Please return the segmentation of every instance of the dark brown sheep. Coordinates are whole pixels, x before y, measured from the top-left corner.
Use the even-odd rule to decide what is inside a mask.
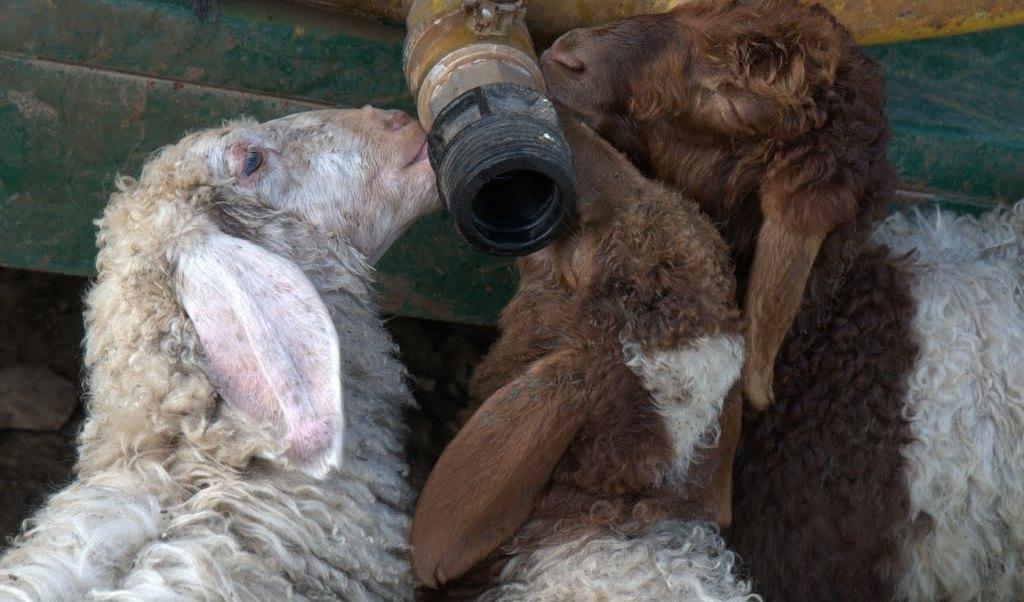
[[[749,421],[737,473],[735,545],[766,596],[830,599],[841,593],[863,599],[884,599],[892,590],[879,567],[895,558],[895,530],[908,513],[900,450],[910,437],[899,407],[916,350],[908,325],[914,307],[898,261],[882,249],[862,254],[870,224],[881,215],[892,190],[893,175],[885,160],[887,134],[882,77],[825,10],[800,7],[796,2],[724,1],[698,3],[665,15],[644,16],[591,30],[576,30],[557,41],[543,61],[553,96],[579,114],[653,176],[677,186],[698,201],[730,243],[748,320],[745,392],[755,408],[768,408],[775,392],[781,403]],[[800,484],[821,483],[813,492]]]
[[[520,290],[501,315],[502,336],[475,372],[473,395],[484,402],[440,457],[420,497],[412,527],[413,567],[421,583],[436,587],[464,575],[439,594],[446,599],[472,597],[491,587],[489,595],[506,599],[553,599],[568,591],[579,598],[632,590],[639,599],[676,599],[701,592],[710,599],[740,599],[749,589],[731,575],[732,559],[705,518],[728,522],[731,458],[740,422],[739,381],[744,346],[728,247],[696,205],[671,190],[643,178],[627,160],[583,125],[568,123],[579,193],[577,222],[549,248],[519,260]],[[666,558],[678,575],[665,575],[653,557]],[[705,453],[719,439],[724,455]]]
[[[881,216],[893,190],[893,174],[885,159],[889,128],[883,111],[884,95],[881,75],[824,9],[800,7],[795,1],[728,1],[699,2],[665,15],[646,15],[608,26],[570,32],[557,41],[542,61],[553,94],[651,175],[691,194],[720,226],[731,246],[745,295],[744,309],[750,318],[745,393],[756,408],[768,407],[772,397],[771,372],[775,355],[801,301],[805,283],[824,237],[837,230],[864,237],[864,226]]]
[[[973,233],[980,245],[953,231],[978,227],[980,222],[950,217],[908,225],[896,218],[874,227],[892,198],[894,175],[885,159],[888,136],[882,76],[826,10],[787,0],[699,0],[667,14],[643,16],[566,34],[541,58],[551,95],[620,149],[645,173],[674,186],[699,203],[729,242],[748,326],[744,390],[751,405],[765,412],[747,415],[736,461],[734,520],[729,541],[745,561],[760,593],[783,600],[1005,599],[1024,585],[1018,565],[1024,551],[1024,526],[1009,516],[1024,510],[1024,454],[1017,443],[1023,434],[1021,386],[1024,363],[1008,351],[1024,336],[1020,296],[1020,227],[1003,213],[989,220],[993,235]],[[910,250],[894,232],[916,241],[927,262],[894,253],[868,236]],[[1011,258],[986,259],[986,245],[1001,245]],[[956,234],[960,259],[942,254]]]

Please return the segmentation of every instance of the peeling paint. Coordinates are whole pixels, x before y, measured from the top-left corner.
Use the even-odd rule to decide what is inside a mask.
[[[58,116],[57,110],[52,106],[38,99],[31,94],[13,90],[9,90],[7,93],[7,100],[16,107],[20,114],[29,118],[51,120],[56,120]]]

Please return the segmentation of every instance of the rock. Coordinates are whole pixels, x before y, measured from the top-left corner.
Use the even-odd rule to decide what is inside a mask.
[[[46,366],[20,364],[0,368],[0,429],[15,429],[35,431],[58,431],[66,424],[78,405],[78,399],[75,384],[58,375]]]

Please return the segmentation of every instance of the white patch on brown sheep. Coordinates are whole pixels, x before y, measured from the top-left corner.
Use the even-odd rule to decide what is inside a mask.
[[[641,378],[644,388],[648,391],[659,414],[663,417],[675,450],[674,478],[684,478],[699,449],[716,446],[720,432],[718,420],[726,396],[740,375],[744,357],[744,345],[742,337],[731,335],[719,335],[711,337],[702,337],[681,349],[646,354],[641,352],[638,345],[629,341],[622,343],[627,365]]]

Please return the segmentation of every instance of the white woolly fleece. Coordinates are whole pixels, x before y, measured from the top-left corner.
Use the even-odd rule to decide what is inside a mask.
[[[285,451],[267,428],[219,400],[203,369],[200,341],[176,296],[167,257],[209,224],[195,208],[211,203],[212,177],[182,156],[197,137],[168,148],[146,164],[141,181],[122,180],[100,223],[98,278],[87,299],[85,361],[88,372],[88,417],[81,433],[76,483],[54,496],[0,560],[0,599],[56,602],[90,600],[410,600],[414,583],[407,555],[407,539],[413,495],[406,481],[402,411],[414,402],[405,382],[406,375],[376,308],[365,257],[341,237],[313,232],[286,237],[283,230],[271,230],[262,244],[296,262],[319,293],[339,336],[345,422],[343,466],[319,481],[279,460]],[[199,135],[218,141],[216,130]]]
[[[877,228],[873,239],[899,253],[913,251],[911,285],[918,304],[913,322],[922,352],[910,379],[906,409],[914,440],[904,451],[910,503],[909,529],[903,550],[902,567],[896,567],[900,598],[912,600],[1019,600],[1024,591],[1024,289],[1024,203],[975,217],[959,216],[935,209],[891,216]]]
[[[147,486],[142,483],[132,483],[120,472],[98,474],[91,478],[76,482],[52,497],[46,507],[28,522],[21,538],[33,544],[18,546],[6,556],[0,569],[0,599],[27,602],[77,600],[88,590],[104,586],[120,576],[142,543],[156,538],[159,532],[160,510],[156,498],[146,492]]]
[[[480,599],[486,602],[597,602],[622,600],[660,602],[678,601],[695,602],[732,602],[761,600],[750,592],[750,584],[740,580],[732,573],[735,559],[714,527],[703,522],[671,520],[659,522],[640,534],[632,536],[604,531],[514,558],[503,571],[499,586],[485,593]]]
[[[403,381],[404,370],[394,357],[394,346],[378,318],[349,294],[327,295],[337,330],[344,335],[343,365],[346,381],[345,464],[320,482],[302,473],[259,463],[241,472],[210,457],[211,449],[241,445],[245,438],[239,430],[206,426],[189,431],[176,450],[141,452],[84,478],[53,497],[0,562],[0,599],[35,601],[124,600],[294,600],[311,599],[384,600],[411,599],[413,584],[406,546],[412,493],[406,485],[401,410],[413,401]]]

